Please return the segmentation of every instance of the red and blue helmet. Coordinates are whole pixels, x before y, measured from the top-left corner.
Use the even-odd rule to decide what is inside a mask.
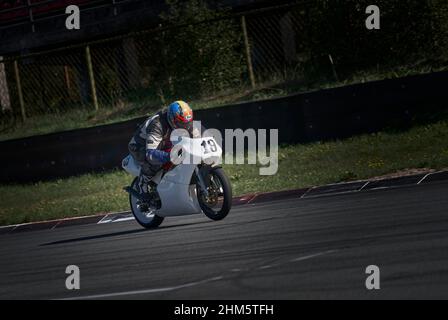
[[[167,113],[167,118],[170,125],[173,129],[180,128],[186,129],[190,132],[192,130],[193,118],[193,112],[189,105],[185,102],[180,100],[172,103],[168,106]]]

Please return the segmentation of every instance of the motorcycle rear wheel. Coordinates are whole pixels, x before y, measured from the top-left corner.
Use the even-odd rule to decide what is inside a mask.
[[[136,220],[139,224],[145,228],[149,229],[158,227],[162,223],[165,218],[158,216],[154,213],[155,210],[150,208],[146,211],[143,205],[138,206],[138,199],[131,194],[129,194],[129,199],[131,210]],[[138,191],[137,185],[138,183],[138,177],[136,177],[131,184],[131,188]]]

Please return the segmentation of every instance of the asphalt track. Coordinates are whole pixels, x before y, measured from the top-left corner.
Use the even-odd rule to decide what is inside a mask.
[[[93,299],[380,299],[398,298],[403,299],[448,298],[448,182],[439,182],[403,187],[300,199],[292,199],[235,207],[224,221],[214,222],[201,215],[166,219],[160,228],[155,230],[144,230],[134,221],[76,226],[47,230],[13,233],[0,236],[0,299],[53,299],[70,298]],[[79,266],[81,273],[81,290],[67,290],[65,286],[65,267],[72,264]],[[380,269],[380,290],[367,290],[365,268],[370,265],[377,265]]]

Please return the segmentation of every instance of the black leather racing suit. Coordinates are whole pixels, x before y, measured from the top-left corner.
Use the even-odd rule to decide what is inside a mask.
[[[167,113],[165,110],[159,112],[153,116],[148,118],[145,122],[139,125],[128,145],[128,148],[130,153],[142,168],[141,174],[151,178],[161,167],[166,160],[166,155],[160,150],[165,150],[173,147],[170,138],[172,130],[167,120]]]

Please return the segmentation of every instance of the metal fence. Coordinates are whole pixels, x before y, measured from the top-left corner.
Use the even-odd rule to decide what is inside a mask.
[[[332,36],[312,25],[314,9],[306,4],[296,4],[238,14],[222,16],[193,24],[165,27],[61,49],[15,57],[4,57],[0,64],[0,101],[3,117],[2,128],[7,128],[31,118],[49,114],[63,117],[72,112],[96,112],[104,110],[132,110],[136,115],[146,113],[150,107],[155,109],[172,99],[200,99],[288,82],[305,83],[318,73],[320,79],[340,80],[348,77],[354,72],[381,65],[384,57],[379,55],[367,62],[363,61],[363,52],[357,52],[357,61],[338,56],[337,52],[345,49]],[[323,44],[317,52],[310,49],[310,45],[319,41]],[[360,11],[359,16],[364,19],[364,14]],[[363,26],[363,19],[358,23]],[[330,25],[326,30],[333,30]]]

